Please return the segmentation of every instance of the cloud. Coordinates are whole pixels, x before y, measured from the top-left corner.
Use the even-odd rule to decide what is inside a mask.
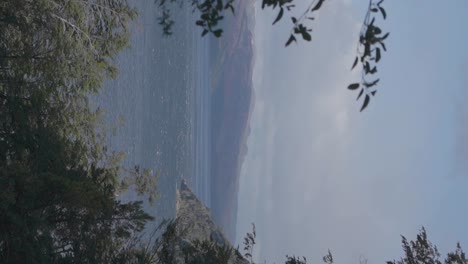
[[[356,34],[359,29],[359,22],[352,15],[346,3],[335,1],[328,4],[314,26],[313,39],[312,43],[301,43],[287,49],[283,48],[284,32],[288,32],[288,28],[280,26],[274,31],[266,33],[270,23],[270,13],[256,19],[260,24],[257,28],[257,61],[262,64],[256,66],[254,74],[255,90],[257,100],[251,123],[252,133],[248,141],[249,152],[241,172],[241,190],[239,196],[238,239],[248,230],[251,221],[256,222],[258,230],[259,258],[269,257],[279,261],[287,253],[308,255],[307,248],[319,249],[318,255],[326,252],[326,247],[320,247],[320,240],[327,240],[321,230],[331,219],[340,219],[333,224],[338,231],[342,221],[356,214],[354,203],[363,203],[361,197],[332,197],[340,193],[349,193],[350,181],[343,177],[346,173],[346,162],[349,151],[349,142],[355,132],[350,125],[356,105],[345,88],[350,80],[357,78],[349,70],[352,61]]]
[[[277,26],[271,26],[275,13],[261,12],[257,14],[257,63],[254,74],[256,101],[251,123],[252,132],[248,140],[249,152],[243,165],[240,182],[237,236],[239,242],[252,223],[256,222],[259,247],[257,259],[280,262],[286,254],[305,255],[312,262],[319,262],[330,248],[338,263],[358,262],[361,255],[368,257],[370,263],[376,263],[401,256],[400,233],[412,237],[423,224],[444,249],[452,248],[456,236],[463,238],[461,228],[468,215],[456,216],[463,210],[468,211],[468,205],[456,202],[468,198],[462,187],[468,183],[464,180],[448,181],[447,172],[453,158],[453,96],[447,93],[447,89],[440,89],[450,78],[450,69],[445,72],[438,65],[450,66],[447,56],[434,54],[428,57],[432,50],[442,50],[443,44],[424,39],[425,35],[414,36],[423,25],[430,29],[429,20],[419,21],[414,26],[404,18],[393,20],[402,24],[395,25],[389,22],[388,27],[399,28],[400,38],[389,43],[390,55],[385,57],[388,75],[382,74],[385,81],[379,88],[379,94],[365,113],[358,113],[360,104],[354,100],[356,94],[345,89],[347,85],[358,78],[350,70],[362,15],[355,17],[348,0],[326,1],[323,11],[313,22],[312,43],[302,42],[283,48],[291,25],[288,20]],[[413,41],[412,37],[436,48],[415,47],[406,43]],[[468,144],[465,137],[460,137],[460,145]],[[428,12],[409,9],[403,12]],[[409,60],[410,55],[424,60]]]

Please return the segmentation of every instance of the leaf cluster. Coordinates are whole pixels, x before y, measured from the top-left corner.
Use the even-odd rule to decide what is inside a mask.
[[[361,66],[361,81],[357,83],[353,83],[348,86],[348,90],[359,90],[356,100],[359,100],[364,94],[364,99],[360,111],[366,109],[370,102],[370,99],[376,95],[377,91],[375,87],[381,79],[373,77],[378,71],[377,66],[381,59],[382,53],[386,51],[385,41],[389,35],[389,33],[383,33],[380,27],[375,24],[377,14],[380,14],[384,20],[387,16],[385,9],[381,6],[384,0],[380,0],[377,2],[370,0],[367,12],[360,33],[357,51],[357,55],[354,61],[351,69],[354,69],[359,63]]]
[[[243,241],[244,247],[244,257],[252,263],[254,263],[253,260],[253,250],[254,248],[256,235],[255,224],[252,223],[252,232],[248,232],[244,238],[244,243]]]
[[[325,1],[326,0],[313,0],[302,14],[298,17],[290,16],[291,21],[293,25],[292,28],[291,33],[285,45],[285,46],[289,46],[293,42],[297,42],[297,36],[300,36],[303,40],[307,41],[311,41],[312,39],[310,32],[312,32],[312,28],[307,24],[315,19],[313,15],[318,11],[319,11]],[[293,0],[262,0],[262,9],[266,8],[270,8],[273,10],[278,9],[278,13],[274,21],[273,20],[273,25],[280,21],[283,17],[284,13],[292,11],[296,7]]]
[[[306,264],[307,262],[307,261],[306,257],[297,257],[293,255],[293,256],[286,255],[286,260],[285,264]]]
[[[195,25],[202,28],[201,37],[211,33],[214,37],[218,38],[222,36],[223,30],[220,26],[220,22],[224,19],[226,10],[230,10],[233,15],[235,13],[233,4],[235,0],[191,0],[192,12],[199,14],[199,18],[195,21]],[[170,7],[176,5],[181,6],[187,1],[179,0],[155,0],[158,5],[161,9],[161,15],[158,19],[160,25],[162,26],[163,34],[167,36],[172,35],[172,28],[174,24],[171,13],[172,8]]]
[[[408,241],[405,236],[401,236],[402,248],[405,255],[399,260],[387,261],[387,264],[443,264],[441,263],[450,264],[464,264],[468,263],[464,252],[461,247],[460,243],[457,243],[455,251],[448,253],[444,261],[440,259],[441,255],[436,246],[431,243],[428,238],[426,231],[424,227],[422,227],[415,240]]]

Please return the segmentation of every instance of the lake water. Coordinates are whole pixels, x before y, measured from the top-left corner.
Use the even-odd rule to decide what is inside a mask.
[[[120,73],[117,79],[108,81],[104,90],[98,100],[98,104],[106,110],[106,119],[109,124],[118,125],[115,134],[108,137],[108,144],[113,150],[126,152],[125,165],[132,168],[135,164],[159,173],[158,185],[161,197],[152,205],[145,203],[145,210],[157,218],[156,223],[165,218],[173,218],[175,214],[175,196],[176,186],[184,176],[195,192],[208,207],[210,203],[210,116],[211,107],[209,65],[209,49],[208,38],[200,38],[200,29],[195,27],[193,16],[187,6],[173,12],[175,23],[172,37],[163,37],[161,28],[157,23],[158,12],[155,2],[142,0],[135,3],[140,17],[131,25],[131,47],[121,53],[117,60]],[[130,191],[120,197],[124,200],[142,199]]]

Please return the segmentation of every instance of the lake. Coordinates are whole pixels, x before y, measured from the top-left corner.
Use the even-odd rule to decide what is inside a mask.
[[[157,20],[160,13],[153,1],[137,1],[135,6],[140,14],[131,27],[131,46],[123,52],[116,60],[119,70],[119,76],[114,80],[108,81],[97,101],[99,106],[105,110],[107,123],[115,128],[115,133],[108,136],[108,145],[112,150],[125,152],[124,165],[131,168],[135,165],[150,169],[159,174],[158,185],[160,196],[152,206],[145,202],[144,209],[156,218],[155,224],[147,226],[148,231],[158,222],[165,218],[173,218],[175,214],[175,198],[176,186],[184,176],[205,205],[210,206],[210,135],[211,105],[209,67],[209,39],[200,37],[200,29],[194,26],[193,15],[187,6],[174,10],[173,15],[175,22],[172,36],[164,37]],[[121,195],[121,200],[130,200],[143,199],[130,191]]]

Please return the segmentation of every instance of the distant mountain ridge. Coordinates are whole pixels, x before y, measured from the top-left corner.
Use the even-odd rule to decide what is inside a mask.
[[[242,0],[236,2],[235,15],[226,19],[223,25],[224,33],[221,39],[213,41],[213,48],[218,50],[214,64],[214,69],[212,103],[212,142],[211,193],[212,197],[211,208],[216,221],[222,227],[230,241],[235,241],[239,179],[242,164],[247,153],[247,139],[250,132],[249,124],[254,101],[254,97],[252,84],[255,44],[254,46],[253,30],[255,18],[254,1]]]

